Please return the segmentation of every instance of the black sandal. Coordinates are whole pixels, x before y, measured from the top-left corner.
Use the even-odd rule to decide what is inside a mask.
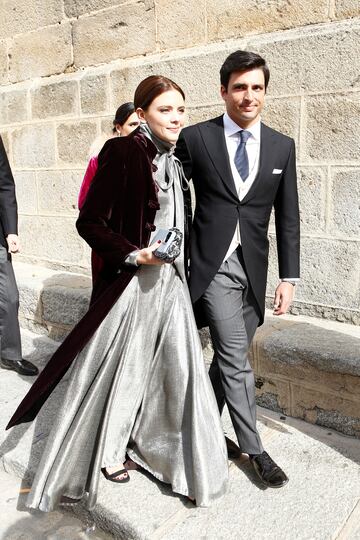
[[[106,479],[112,482],[117,483],[126,483],[130,481],[130,477],[128,472],[125,468],[114,472],[114,473],[109,474],[106,469],[107,468],[102,468],[101,470]],[[126,472],[127,476],[121,479],[117,479],[118,475],[125,474]]]

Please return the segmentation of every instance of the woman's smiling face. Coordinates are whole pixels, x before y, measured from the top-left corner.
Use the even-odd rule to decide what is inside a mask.
[[[162,93],[155,98],[145,110],[138,108],[137,113],[141,120],[146,122],[154,134],[160,139],[169,143],[175,144],[178,138],[185,121],[185,103],[183,97],[177,90],[172,89]]]

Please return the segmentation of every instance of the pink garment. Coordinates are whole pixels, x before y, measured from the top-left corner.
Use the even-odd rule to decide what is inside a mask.
[[[99,157],[95,156],[90,159],[80,189],[78,199],[78,207],[80,211],[84,203],[91,183],[96,173],[98,166],[98,158]],[[91,257],[92,275],[93,283],[95,283],[98,276],[103,266],[103,262],[101,258],[93,251],[91,253]]]
[[[98,157],[94,155],[89,161],[83,180],[79,193],[78,200],[78,208],[81,209],[84,203],[91,183],[94,177],[98,167]]]

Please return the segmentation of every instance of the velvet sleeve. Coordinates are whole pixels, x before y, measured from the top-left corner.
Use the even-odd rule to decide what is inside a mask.
[[[99,156],[98,168],[90,187],[76,223],[77,230],[94,251],[106,262],[116,267],[121,266],[128,254],[139,248],[130,242],[120,233],[116,232],[109,226],[116,198],[125,192],[124,186],[126,170],[123,152],[116,145],[116,141],[110,140],[104,146]]]
[[[81,209],[83,205],[85,200],[91,183],[96,173],[98,165],[98,157],[94,155],[89,161],[83,180],[79,193],[78,200],[78,208]]]

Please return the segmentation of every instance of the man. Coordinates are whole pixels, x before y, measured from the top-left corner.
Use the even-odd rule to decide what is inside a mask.
[[[183,163],[185,175],[193,180],[196,194],[196,206],[190,242],[190,291],[198,319],[209,326],[215,354],[209,373],[220,410],[227,404],[241,451],[249,454],[250,460],[261,481],[269,487],[281,487],[288,482],[287,476],[264,450],[256,426],[256,410],[254,377],[248,358],[248,350],[256,329],[263,322],[268,261],[268,227],[271,211],[274,206],[277,239],[280,282],[275,292],[274,315],[280,315],[286,312],[291,304],[295,283],[299,276],[299,216],[296,178],[294,141],[262,123],[260,118],[269,79],[269,70],[263,58],[252,52],[236,51],[226,59],[220,71],[221,93],[227,112],[222,116],[184,129],[177,144],[177,154]]]
[[[18,319],[19,296],[11,261],[11,254],[19,251],[19,239],[17,233],[17,206],[14,181],[1,137],[0,138],[0,368],[13,370],[22,375],[36,375],[38,371],[37,367],[22,358],[20,331]]]

